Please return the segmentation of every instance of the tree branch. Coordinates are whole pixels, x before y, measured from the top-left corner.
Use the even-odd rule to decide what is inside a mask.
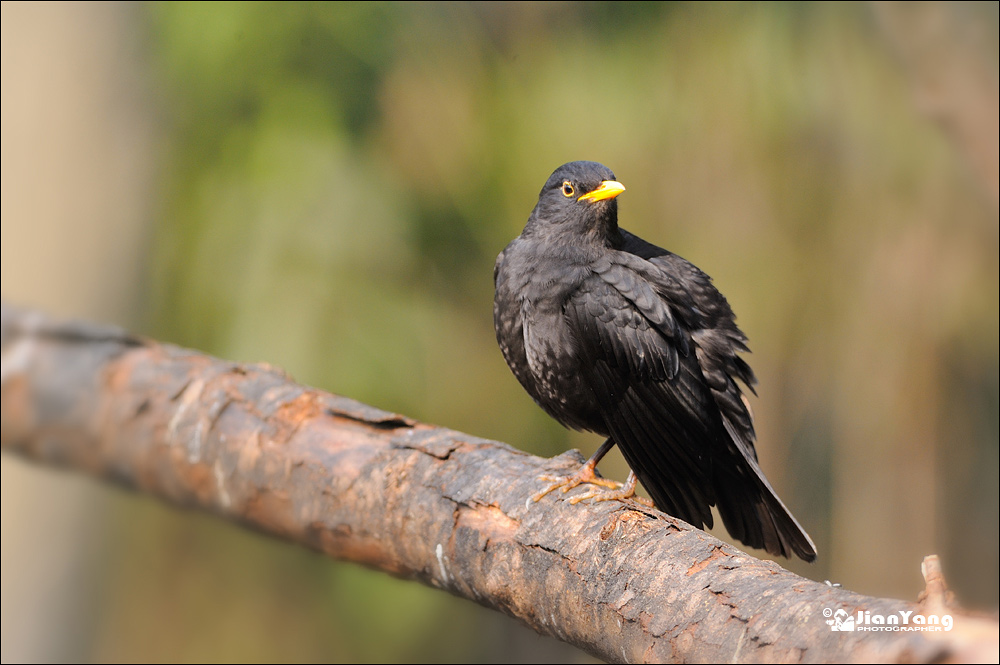
[[[552,635],[608,661],[751,661],[928,662],[951,658],[996,658],[997,621],[956,616],[949,632],[831,632],[822,610],[909,617],[911,627],[924,609],[915,603],[866,597],[796,576],[772,562],[758,560],[678,520],[634,503],[610,502],[573,505],[553,497],[530,503],[543,473],[567,473],[582,461],[576,451],[547,461],[499,443],[440,428],[296,384],[275,368],[228,363],[188,350],[134,337],[115,328],[51,321],[38,313],[2,307],[2,447],[37,461],[79,469],[186,507],[197,507],[326,553],[428,584],[510,614],[542,634]],[[944,588],[939,568],[932,565],[936,587]],[[941,591],[930,595],[939,610]]]

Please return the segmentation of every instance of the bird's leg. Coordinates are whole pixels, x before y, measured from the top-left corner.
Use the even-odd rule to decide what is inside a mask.
[[[586,493],[572,498],[569,503],[574,504],[592,497],[595,501],[603,501],[625,499],[631,498],[636,501],[651,508],[655,507],[652,501],[646,498],[635,496],[635,487],[637,482],[637,478],[634,472],[631,471],[625,484],[619,488],[611,491],[600,491],[595,488],[591,489]]]
[[[613,489],[621,487],[620,483],[612,480],[599,477],[595,473],[597,464],[616,443],[609,437],[592,457],[588,459],[576,473],[569,476],[551,476],[547,475],[541,476],[540,480],[556,481],[541,492],[532,497],[533,501],[538,501],[552,491],[561,488],[564,493],[581,484],[588,484],[597,485]]]

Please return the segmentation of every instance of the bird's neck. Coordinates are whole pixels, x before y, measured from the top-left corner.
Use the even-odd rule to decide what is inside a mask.
[[[622,246],[623,238],[618,225],[616,215],[605,215],[600,217],[593,223],[587,225],[582,235],[583,235],[588,243],[597,246],[618,249]]]
[[[598,216],[584,221],[576,220],[555,221],[551,219],[543,223],[533,214],[524,230],[521,236],[532,237],[544,237],[546,240],[569,244],[581,244],[601,248],[609,248],[620,249],[625,241],[617,223],[617,215],[612,213]]]

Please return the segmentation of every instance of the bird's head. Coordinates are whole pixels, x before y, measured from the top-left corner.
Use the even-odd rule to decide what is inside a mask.
[[[616,197],[626,189],[617,181],[613,172],[600,163],[588,161],[577,161],[565,164],[556,169],[546,182],[539,195],[539,200],[529,219],[526,232],[545,230],[549,233],[577,235],[607,242],[618,236]]]

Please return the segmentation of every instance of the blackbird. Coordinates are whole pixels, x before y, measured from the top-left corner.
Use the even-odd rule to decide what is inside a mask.
[[[700,528],[713,525],[712,505],[717,506],[726,529],[737,540],[775,555],[815,560],[815,546],[770,486],[757,461],[752,413],[737,380],[752,391],[757,378],[739,353],[749,351],[727,300],[713,285],[710,277],[689,262],[618,227],[617,196],[625,190],[610,169],[596,162],[578,161],[560,166],[548,179],[522,233],[501,252],[495,264],[494,325],[499,346],[510,369],[535,402],[566,427],[599,433],[608,439],[576,474],[559,480],[535,497],[535,501],[558,487],[566,491],[582,483],[618,488],[616,492],[593,489],[572,502],[587,498],[603,500],[631,497],[637,477],[659,508]],[[624,487],[595,475],[597,462],[617,443],[632,472]]]

